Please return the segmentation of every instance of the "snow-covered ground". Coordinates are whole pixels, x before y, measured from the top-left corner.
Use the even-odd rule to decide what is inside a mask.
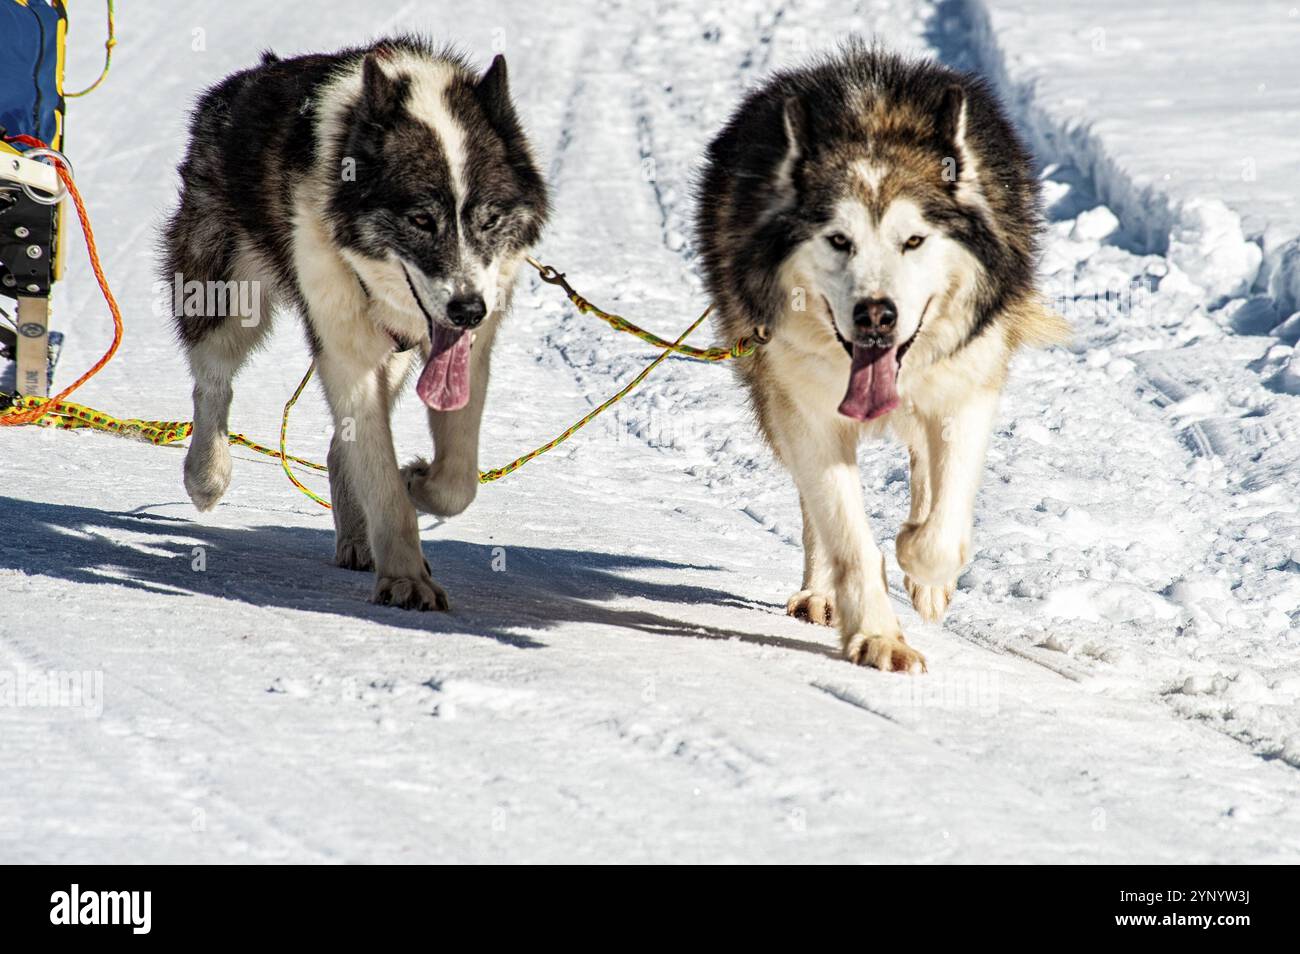
[[[135,3],[119,10],[120,42],[107,86],[69,110],[69,145],[129,327],[120,357],[79,394],[82,401],[126,416],[187,417],[187,374],[152,303],[154,228],[172,196],[187,104],[197,90],[271,47],[282,54],[331,47],[407,27],[458,40],[481,61],[504,49],[517,96],[554,188],[555,219],[539,252],[590,297],[662,332],[678,330],[704,305],[687,226],[693,164],[745,86],[852,31],[993,74],[1040,153],[1052,211],[1042,279],[1077,328],[1073,347],[1024,356],[1015,367],[989,457],[971,565],[942,627],[915,618],[888,549],[907,506],[906,459],[895,445],[864,447],[861,471],[904,628],[930,661],[930,675],[911,678],[854,668],[836,658],[834,634],[783,615],[801,568],[794,488],[754,435],[731,377],[720,368],[669,360],[635,396],[566,445],[483,491],[464,517],[425,525],[425,553],[455,604],[451,615],[413,614],[367,604],[370,577],[333,568],[330,516],[290,488],[274,462],[238,450],[234,485],[216,512],[196,515],[180,484],[181,452],[87,433],[0,430],[0,681],[45,686],[50,673],[89,673],[83,705],[0,706],[0,861],[760,860],[847,861],[1271,861],[1300,859],[1300,503],[1300,371],[1294,301],[1258,275],[1260,254],[1296,236],[1296,21],[1272,11],[1234,25],[1227,51],[1233,84],[1197,85],[1188,74],[1223,63],[1225,28],[1208,2],[1159,14],[1108,1],[1080,11],[1032,2],[745,0],[703,11],[689,0],[447,4]],[[526,277],[498,349],[483,445],[484,465],[499,465],[561,429],[645,365],[645,346],[576,315],[551,288]],[[231,418],[237,430],[268,441],[306,359],[294,320],[282,320],[271,346],[243,374]],[[111,326],[75,241],[55,323],[69,333],[63,381],[99,356]],[[328,415],[314,389],[294,412],[293,451],[323,458]],[[71,40],[70,84],[96,70],[95,17],[78,9]],[[428,453],[422,413],[411,398],[395,423],[401,455]],[[1261,192],[1223,177],[1254,156]]]

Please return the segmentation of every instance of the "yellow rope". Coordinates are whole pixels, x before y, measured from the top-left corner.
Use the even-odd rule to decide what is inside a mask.
[[[327,509],[333,509],[328,501],[314,493],[298,480],[289,467],[289,457],[286,450],[288,420],[290,411],[300,396],[311,377],[316,365],[314,358],[304,376],[283,408],[280,433],[279,456],[285,474],[289,481],[305,495]],[[325,466],[313,463],[308,465],[320,471],[328,471]]]
[[[515,471],[528,462],[562,443],[596,417],[633,390],[668,356],[679,349],[683,341],[704,321],[711,309],[711,305],[672,343],[665,342],[663,351],[623,388],[553,439],[508,464],[503,467],[479,472],[479,483],[490,483]]]
[[[679,354],[696,360],[716,362],[750,355],[768,339],[764,329],[757,329],[754,335],[740,338],[731,348],[698,349],[683,344],[711,312],[711,305],[674,341],[667,341],[616,315],[603,311],[579,295],[567,282],[564,275],[529,258],[545,282],[561,286],[570,300],[581,312],[596,315],[617,330],[627,332],[661,349],[661,353],[621,389],[551,440],[501,467],[479,473],[479,483],[490,483],[512,473],[533,459],[560,445],[643,382],[656,367],[672,354]],[[191,436],[193,424],[187,421],[152,421],[137,419],[120,419],[91,408],[70,402],[32,396],[14,396],[10,409],[0,407],[0,412],[24,410],[41,411],[40,425],[65,429],[90,428],[118,435],[136,437],[159,446],[172,445]],[[229,442],[279,460],[289,481],[309,498],[328,509],[332,505],[300,482],[288,466],[292,462],[325,473],[327,466],[286,453],[289,414],[304,390],[315,369],[314,360],[283,408],[278,451],[257,443],[240,434],[229,433]]]
[[[78,92],[66,92],[60,88],[59,93],[66,98],[74,98],[84,96],[98,88],[107,76],[110,68],[113,49],[117,43],[115,36],[115,23],[114,0],[107,0],[107,38],[105,44],[105,55],[104,64],[100,75],[90,86]]]
[[[194,425],[188,421],[152,421],[137,419],[120,419],[86,406],[67,401],[59,401],[41,397],[20,395],[13,398],[10,407],[2,410],[39,410],[43,414],[38,425],[63,429],[88,428],[118,435],[138,438],[157,446],[167,446],[189,438]],[[274,458],[279,458],[324,472],[326,467],[306,459],[284,454],[283,445],[279,452],[253,441],[240,433],[231,433],[228,437],[230,444],[237,445]]]
[[[594,315],[603,320],[616,330],[629,333],[658,348],[663,348],[696,360],[713,362],[743,357],[753,353],[757,344],[765,343],[767,337],[764,329],[757,329],[753,337],[744,336],[737,340],[731,348],[717,348],[699,349],[667,341],[639,327],[621,316],[604,311],[577,293],[567,281],[564,273],[560,273],[551,266],[542,264],[530,256],[525,260],[536,269],[542,281],[562,287],[569,299],[581,313]]]

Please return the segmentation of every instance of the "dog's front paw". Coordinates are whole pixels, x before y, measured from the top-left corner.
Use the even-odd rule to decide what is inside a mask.
[[[231,479],[232,463],[227,444],[220,442],[203,445],[191,445],[184,462],[184,486],[197,509],[202,512],[210,511],[227,491]]]
[[[899,563],[907,575],[915,582],[942,588],[957,578],[968,557],[969,542],[958,536],[944,533],[931,522],[918,524],[906,523],[896,539],[896,555]]]
[[[450,606],[447,594],[425,571],[418,576],[381,576],[377,579],[372,600],[378,604],[423,611],[448,611]]]
[[[905,585],[913,606],[921,617],[928,622],[940,622],[950,602],[955,590],[955,581],[950,581],[942,586],[935,586],[916,582],[909,576],[905,576]]]
[[[477,472],[456,472],[443,466],[441,462],[432,462],[418,459],[400,468],[411,501],[419,511],[443,517],[454,516],[464,511],[476,497],[478,484]]]
[[[810,622],[822,625],[832,625],[834,621],[834,599],[832,593],[812,590],[800,590],[788,598],[786,606],[788,615]]]
[[[336,543],[336,552],[335,563],[342,568],[361,571],[374,569],[373,558],[368,542],[363,539],[338,539]]]
[[[890,636],[859,633],[849,639],[844,646],[845,657],[855,664],[873,667],[888,672],[927,672],[925,657],[907,644],[901,634]]]

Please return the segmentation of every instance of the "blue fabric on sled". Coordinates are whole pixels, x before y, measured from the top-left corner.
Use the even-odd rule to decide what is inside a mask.
[[[57,131],[56,112],[62,108],[57,86],[58,38],[59,14],[46,0],[31,0],[26,4],[11,0],[0,0],[0,124],[9,136],[24,134],[34,136],[47,143],[52,143]]]

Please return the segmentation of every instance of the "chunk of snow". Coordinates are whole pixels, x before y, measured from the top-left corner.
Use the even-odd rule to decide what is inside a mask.
[[[1177,220],[1169,235],[1169,258],[1213,299],[1222,299],[1245,294],[1250,288],[1259,271],[1263,256],[1260,247],[1244,238],[1239,215],[1218,199],[1198,197],[1183,203]]]
[[[1101,241],[1112,235],[1119,227],[1119,220],[1107,206],[1098,206],[1080,214],[1076,219],[1070,234],[1071,238],[1076,241]]]
[[[1131,584],[1093,580],[1058,589],[1049,596],[1041,610],[1042,615],[1051,618],[1118,623],[1141,620],[1170,620],[1179,616],[1179,609],[1158,595]]]
[[[1167,407],[1164,411],[1168,417],[1184,422],[1190,419],[1198,419],[1214,413],[1218,403],[1211,394],[1202,391],[1193,394]]]

